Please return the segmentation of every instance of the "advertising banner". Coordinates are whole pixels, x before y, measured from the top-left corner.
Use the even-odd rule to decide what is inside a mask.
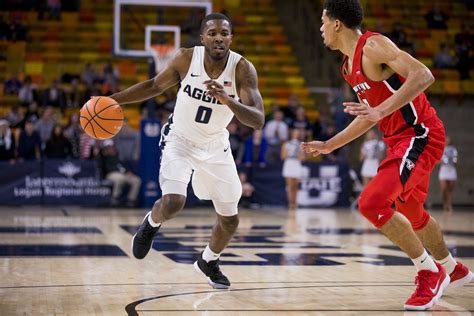
[[[111,192],[111,187],[107,184],[101,181],[97,174],[97,166],[95,161],[85,160],[44,160],[40,162],[32,161],[19,162],[15,164],[1,163],[0,168],[2,175],[0,181],[0,204],[7,205],[64,205],[95,206],[106,205],[109,203]]]

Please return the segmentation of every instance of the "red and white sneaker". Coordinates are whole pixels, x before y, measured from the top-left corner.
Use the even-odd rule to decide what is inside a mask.
[[[457,264],[455,268],[451,274],[449,275],[450,277],[450,283],[448,287],[450,289],[452,289],[460,287],[471,282],[474,277],[474,275],[466,266],[459,262],[457,262]]]
[[[417,287],[415,291],[409,299],[405,302],[404,307],[405,310],[425,310],[431,308],[442,295],[445,289],[450,284],[450,279],[445,270],[440,264],[436,263],[439,270],[438,272],[433,272],[429,270],[423,270],[419,271],[415,279],[415,283]]]

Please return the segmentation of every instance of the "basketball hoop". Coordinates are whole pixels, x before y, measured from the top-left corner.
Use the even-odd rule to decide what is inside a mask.
[[[154,44],[156,45],[151,45],[150,50],[153,56],[155,64],[155,70],[157,74],[161,71],[162,71],[166,64],[171,58],[175,50],[175,45],[163,44]]]

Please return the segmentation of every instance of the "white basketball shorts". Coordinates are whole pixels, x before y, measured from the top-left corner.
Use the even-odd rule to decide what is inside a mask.
[[[238,175],[234,159],[232,155],[227,133],[223,133],[222,137],[214,141],[203,145],[194,143],[175,134],[170,130],[168,134],[162,138],[162,154],[159,178],[160,185],[163,195],[170,194],[178,194],[186,196],[186,191],[192,175],[192,186],[195,194],[199,199],[208,200],[212,200],[219,214],[225,216],[231,216],[237,214],[237,205],[240,199],[242,191],[242,187]]]

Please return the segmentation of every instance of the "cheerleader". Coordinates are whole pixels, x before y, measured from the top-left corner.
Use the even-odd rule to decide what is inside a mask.
[[[457,179],[456,162],[457,164],[458,154],[457,149],[452,145],[450,137],[446,137],[446,144],[440,164],[439,173],[440,188],[441,188],[443,199],[443,209],[448,212],[453,212],[452,201],[452,196],[455,183]]]
[[[366,135],[366,139],[362,145],[360,155],[360,160],[363,161],[361,170],[361,174],[363,182],[364,188],[370,180],[376,175],[379,165],[385,150],[385,145],[382,141],[377,138],[377,133],[373,130],[369,130]]]
[[[288,206],[290,210],[295,210],[297,206],[297,193],[299,188],[299,184],[301,176],[302,166],[301,162],[304,158],[304,154],[300,147],[301,143],[299,139],[300,135],[300,131],[297,129],[293,129],[291,133],[291,139],[283,144],[281,152],[281,158],[284,162],[283,165],[282,174],[285,179],[286,183],[286,190],[287,194]]]

